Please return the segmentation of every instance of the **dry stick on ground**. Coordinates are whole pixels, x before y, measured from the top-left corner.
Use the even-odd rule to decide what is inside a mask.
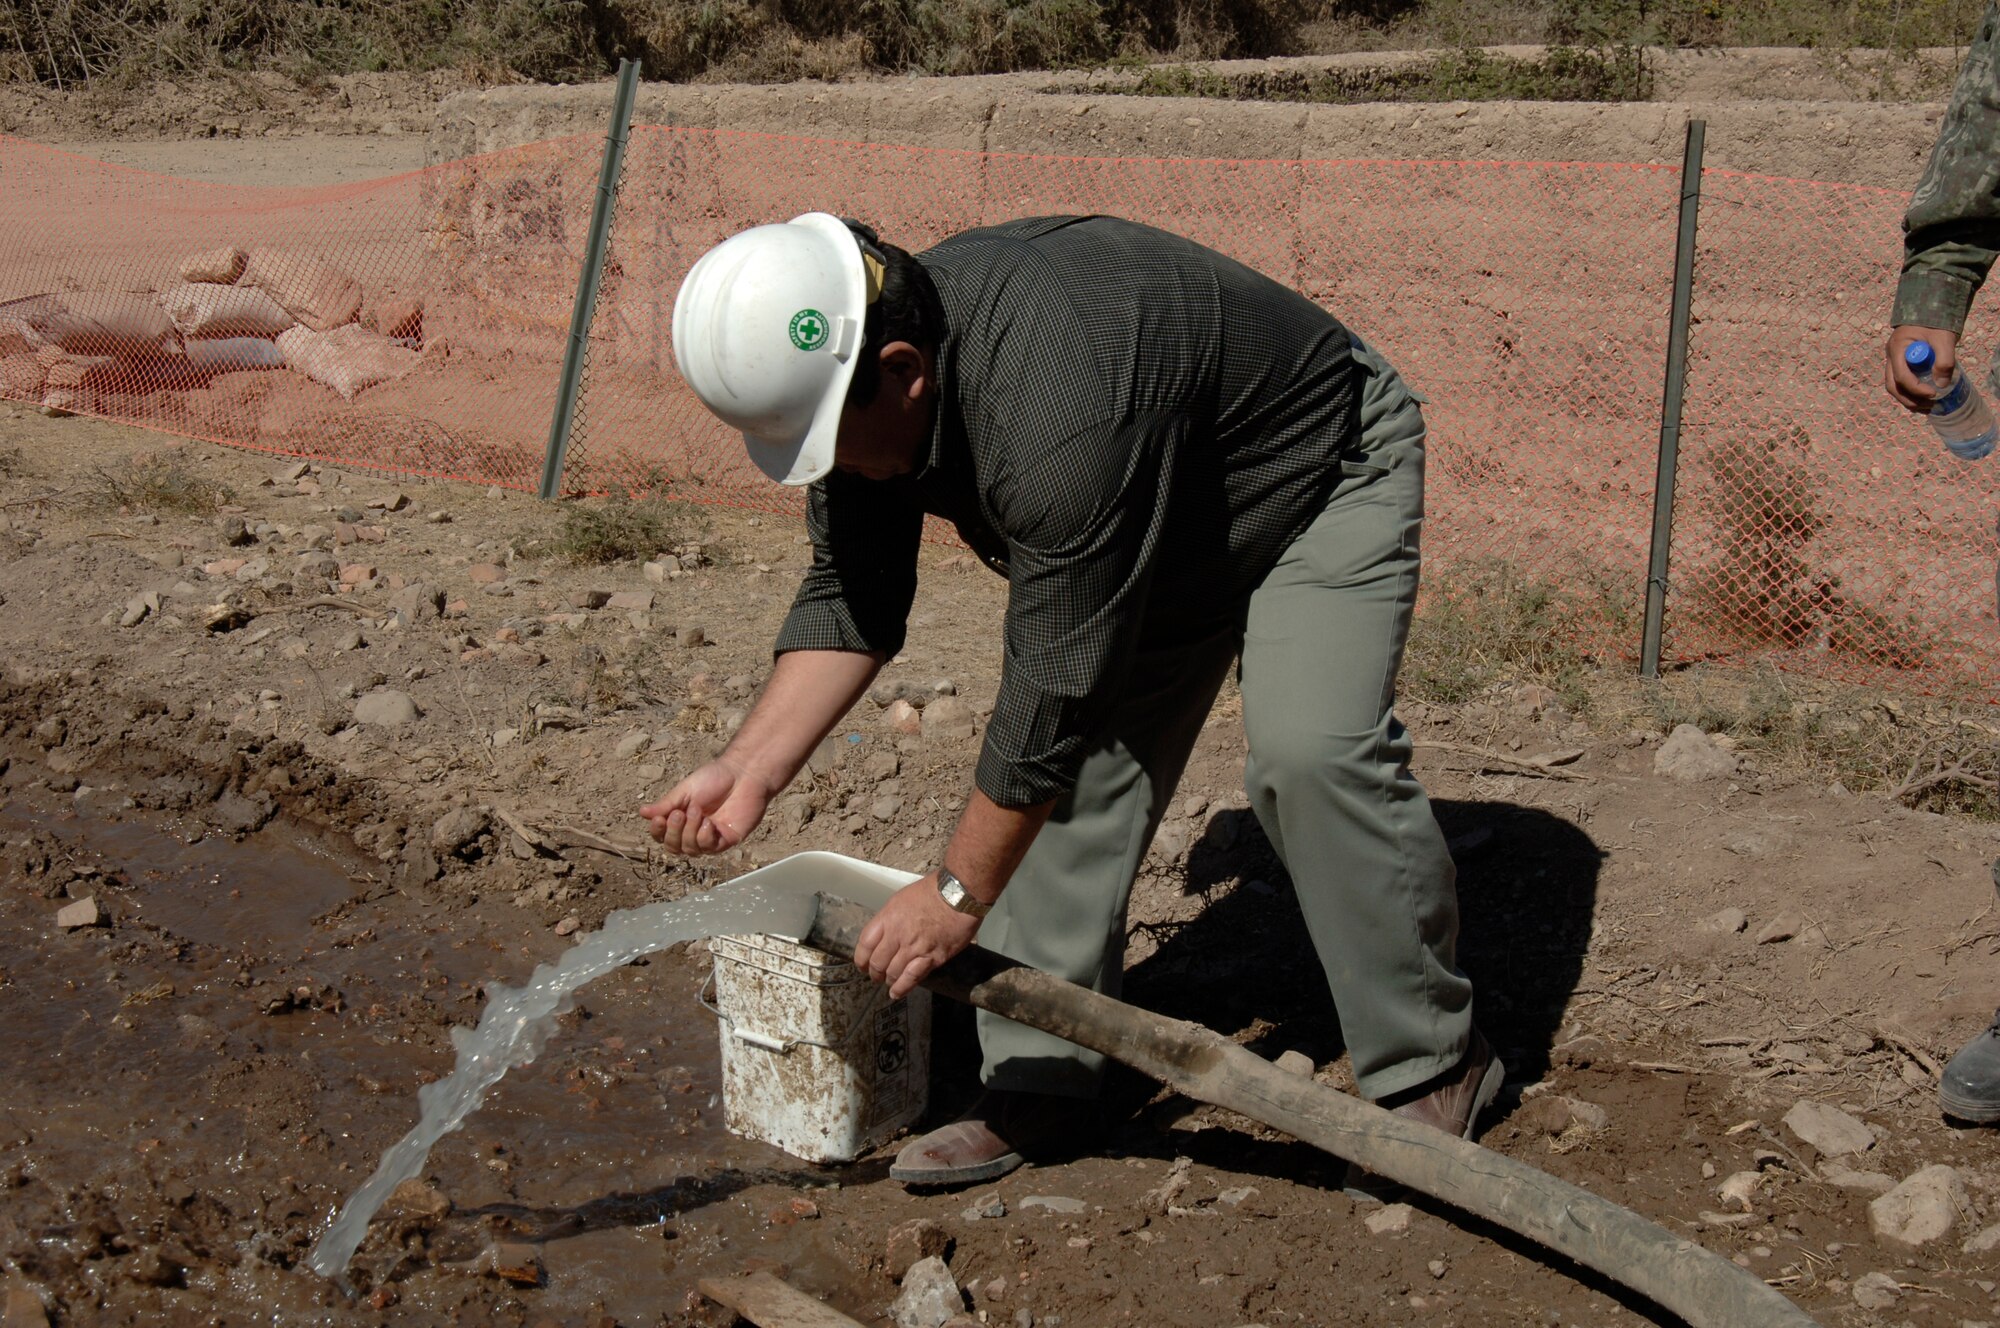
[[[205,609],[203,617],[204,624],[210,631],[232,631],[247,625],[259,617],[324,607],[340,608],[369,617],[383,616],[380,608],[333,596],[321,596],[298,603],[254,609],[224,601]]]
[[[1884,1026],[1878,1030],[1883,1041],[1908,1056],[1935,1081],[1941,1080],[1942,1068],[1933,1057],[1902,1035]]]
[[[1949,764],[1939,744],[1934,743],[1926,746],[1913,761],[1903,783],[1889,793],[1892,801],[1899,801],[1953,782],[1961,782],[1989,792],[2000,789],[2000,781],[1972,772],[1965,757],[1952,757]],[[1922,774],[1917,773],[1928,757],[1932,769]]]
[[[1442,751],[1467,756],[1485,762],[1506,773],[1520,773],[1564,781],[1587,782],[1585,776],[1542,762],[1512,756],[1486,748],[1464,744],[1420,739],[1415,745],[1419,749]]]
[[[866,1328],[860,1322],[842,1314],[769,1273],[760,1272],[736,1279],[701,1278],[696,1285],[702,1294],[732,1310],[760,1328]]]
[[[1536,1242],[1605,1275],[1678,1315],[1693,1328],[1798,1328],[1815,1323],[1805,1312],[1735,1264],[1637,1214],[1526,1164],[1287,1072],[1207,1028],[1149,1013],[974,947],[925,979],[932,990],[1112,1057],[1200,1101],[1235,1111]],[[807,944],[848,959],[871,913],[860,905],[823,895]]]

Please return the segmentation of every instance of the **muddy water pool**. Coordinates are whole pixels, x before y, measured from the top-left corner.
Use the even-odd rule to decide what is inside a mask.
[[[231,1322],[295,1317],[326,1322],[426,1322],[445,1314],[540,1315],[562,1322],[652,1323],[680,1308],[696,1277],[765,1254],[829,1293],[859,1277],[852,1255],[822,1235],[820,1224],[773,1213],[770,1188],[832,1183],[827,1173],[722,1130],[715,1026],[695,998],[708,962],[688,946],[617,971],[587,987],[540,1059],[506,1077],[462,1130],[439,1143],[424,1174],[455,1207],[440,1224],[379,1222],[353,1264],[359,1300],[347,1301],[302,1267],[307,1246],[383,1151],[415,1123],[418,1086],[451,1070],[450,1025],[475,1022],[485,981],[518,982],[569,945],[497,901],[477,907],[402,894],[383,882],[375,864],[280,827],[239,842],[126,810],[115,792],[0,806],[0,840],[10,856],[0,900],[0,1020],[13,1066],[0,1093],[0,1233],[81,1321]],[[518,1293],[482,1269],[495,1239],[535,1242],[547,1274],[542,1288]],[[109,913],[110,925],[63,932],[56,910],[88,894]]]

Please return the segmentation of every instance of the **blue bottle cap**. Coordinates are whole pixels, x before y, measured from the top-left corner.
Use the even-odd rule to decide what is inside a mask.
[[[1911,343],[1905,349],[1904,356],[1907,366],[1914,372],[1920,374],[1928,372],[1933,368],[1936,359],[1934,350],[1928,342],[1919,340]]]

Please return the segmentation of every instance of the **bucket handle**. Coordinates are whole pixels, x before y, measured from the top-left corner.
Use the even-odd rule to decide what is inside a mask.
[[[886,989],[879,985],[865,1006],[856,1015],[845,1042],[831,1043],[805,1039],[783,1039],[739,1026],[733,1018],[722,1011],[715,998],[716,976],[712,968],[697,995],[698,1003],[713,1015],[737,1040],[784,1055],[796,1046],[812,1046],[843,1054],[859,1035],[868,1018],[873,1015]]]

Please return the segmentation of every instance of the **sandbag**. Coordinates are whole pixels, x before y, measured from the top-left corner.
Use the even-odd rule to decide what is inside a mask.
[[[421,342],[424,307],[420,300],[396,298],[382,301],[364,315],[362,322],[392,339]]]
[[[73,355],[127,358],[143,358],[179,353],[179,336],[165,312],[151,297],[111,292],[80,292],[30,297],[0,306],[0,324],[13,323],[37,349],[51,347]]]
[[[0,317],[0,358],[31,353],[35,343],[29,338],[24,326],[17,322]]]
[[[162,293],[159,299],[175,326],[184,337],[234,338],[241,337],[273,338],[296,325],[297,320],[260,288],[202,283],[188,283]]]
[[[312,256],[262,248],[251,251],[239,284],[261,289],[308,329],[323,331],[355,322],[359,314],[363,293],[359,282],[341,269]]]
[[[256,337],[195,339],[186,343],[186,358],[190,368],[209,373],[219,373],[287,367],[282,349],[272,340]]]
[[[350,401],[363,389],[399,378],[414,369],[421,358],[418,353],[353,323],[322,332],[296,326],[276,338],[289,368],[329,387]]]
[[[243,250],[232,246],[227,246],[192,255],[182,261],[179,269],[182,280],[192,283],[217,283],[226,285],[235,283],[244,272],[248,258]]]
[[[28,402],[39,402],[46,378],[45,366],[32,354],[11,354],[0,358],[0,398]]]

